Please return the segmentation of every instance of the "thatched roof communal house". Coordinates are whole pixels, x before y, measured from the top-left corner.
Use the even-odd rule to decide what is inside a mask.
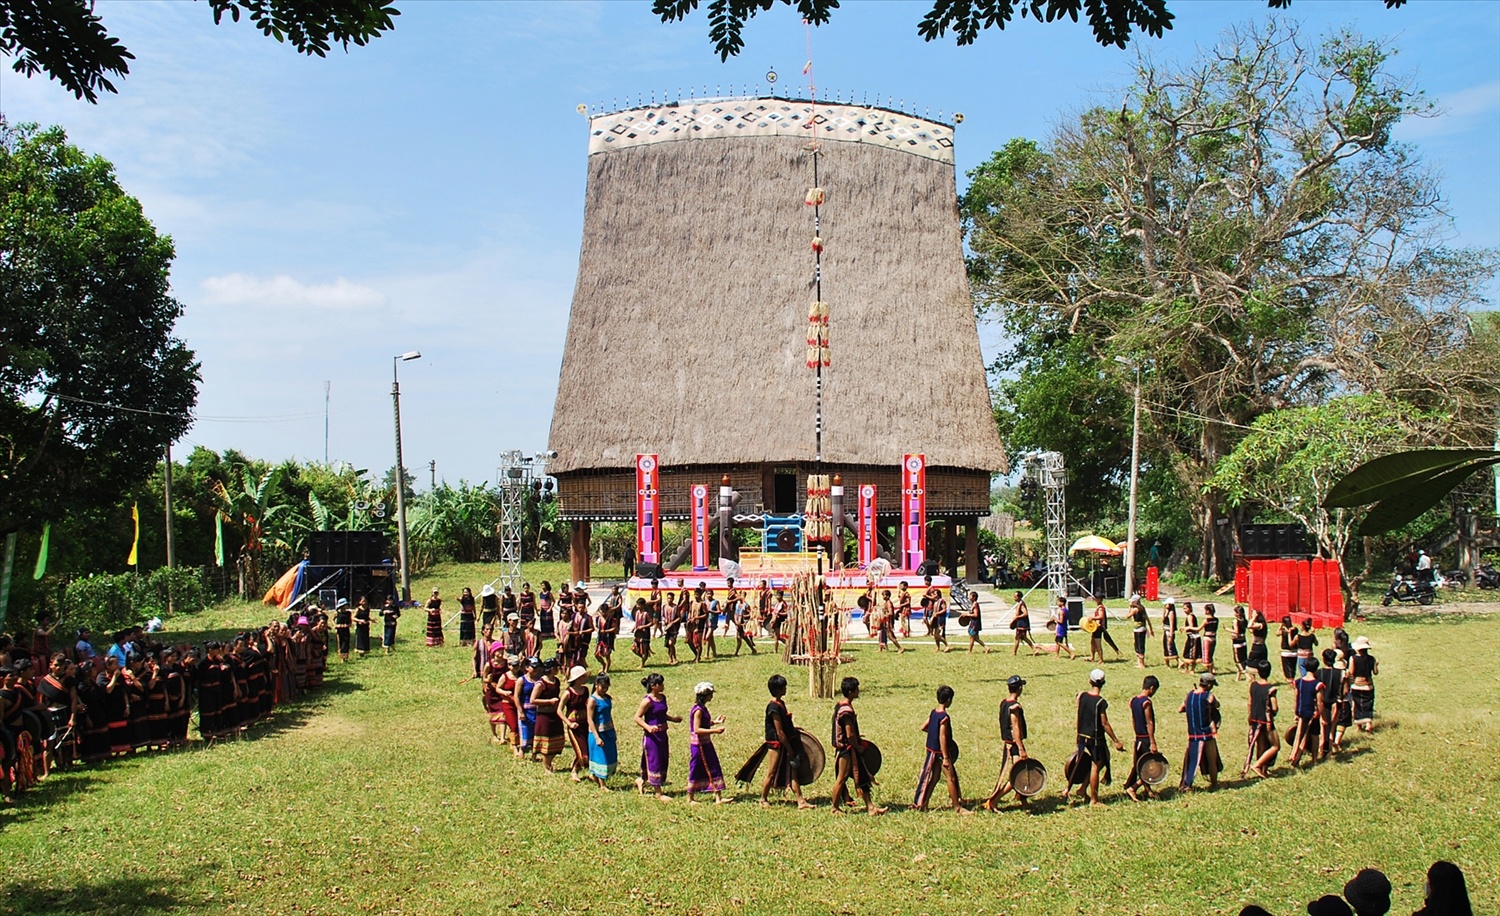
[[[948,523],[944,561],[952,569],[962,540],[971,572],[977,568],[977,521],[988,513],[991,475],[1007,465],[992,413],[962,253],[951,126],[888,110],[772,97],[672,103],[591,116],[584,228],[579,266],[549,443],[562,516],[573,524],[574,578],[587,578],[591,521],[635,519],[634,457],[641,452],[660,456],[663,519],[687,519],[691,483],[715,484],[727,473],[742,496],[737,512],[797,512],[815,456],[815,374],[805,366],[808,305],[813,298],[812,216],[803,198],[814,183],[811,144],[816,136],[821,188],[822,300],[828,305],[831,361],[824,371],[822,472],[842,474],[846,488],[873,482],[892,530],[900,507],[899,465],[905,452],[926,454],[928,517]]]

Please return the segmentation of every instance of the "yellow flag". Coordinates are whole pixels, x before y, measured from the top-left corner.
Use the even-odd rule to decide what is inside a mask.
[[[127,562],[128,565],[134,566],[138,566],[139,524],[139,518],[138,503],[132,505],[132,516],[134,527],[134,538]]]

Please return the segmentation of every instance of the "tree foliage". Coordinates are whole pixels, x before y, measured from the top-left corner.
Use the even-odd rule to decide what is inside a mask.
[[[9,127],[0,120],[0,532],[57,518],[69,505],[108,504],[149,476],[165,446],[188,430],[200,375],[193,353],[172,333],[183,308],[169,292],[169,269],[175,252],[170,238],[159,236],[136,200],[121,190],[110,163],[70,145],[61,128]]]
[[[118,92],[112,79],[127,76],[133,55],[107,31],[92,2],[81,0],[0,0],[0,52],[15,58],[13,70],[29,76],[44,73],[79,98],[96,104],[99,91]],[[323,57],[337,43],[347,51],[351,44],[362,46],[394,27],[393,17],[400,15],[389,0],[208,0],[216,25],[226,17],[238,23],[242,15],[265,35],[292,45],[300,53]]]
[[[1379,393],[1335,398],[1320,405],[1274,411],[1259,417],[1231,454],[1221,461],[1208,485],[1220,491],[1232,505],[1260,505],[1305,525],[1323,555],[1338,561],[1351,596],[1365,575],[1350,576],[1345,564],[1367,510],[1363,508],[1328,508],[1324,503],[1344,474],[1363,462],[1441,436],[1441,419]]]
[[[978,309],[1001,323],[1014,345],[1000,357],[1001,391],[1041,389],[1036,398],[1087,405],[1099,381],[1085,370],[1122,357],[1140,366],[1149,421],[1142,424],[1147,463],[1169,469],[1184,492],[1198,494],[1191,509],[1202,576],[1228,576],[1232,531],[1247,512],[1206,484],[1256,418],[1273,410],[1315,405],[1339,394],[1380,391],[1420,409],[1444,404],[1456,435],[1476,437],[1494,415],[1499,353],[1476,343],[1468,310],[1483,302],[1483,285],[1497,273],[1494,252],[1449,249],[1437,181],[1412,150],[1390,139],[1396,122],[1432,111],[1419,92],[1390,68],[1390,49],[1342,31],[1307,49],[1295,26],[1272,23],[1228,32],[1220,43],[1186,65],[1163,65],[1143,56],[1117,107],[1095,107],[1061,123],[1045,142],[1014,141],[976,170],[963,202]],[[1082,446],[1060,449],[1084,466],[1121,450],[1097,439],[1128,434],[1128,423],[1100,423],[1090,432],[1080,412],[1064,434],[1077,434]]]

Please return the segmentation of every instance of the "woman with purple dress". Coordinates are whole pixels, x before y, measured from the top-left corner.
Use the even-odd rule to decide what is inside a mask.
[[[726,786],[720,762],[713,741],[713,736],[724,732],[725,716],[713,716],[706,705],[714,696],[715,689],[713,683],[705,681],[695,686],[695,704],[691,710],[689,720],[690,726],[689,735],[690,749],[687,797],[689,804],[696,804],[694,797],[697,793],[712,793],[717,804],[731,803],[733,799],[722,796]]]
[[[646,691],[638,707],[634,722],[644,730],[639,778],[635,781],[638,791],[645,795],[648,787],[659,801],[671,801],[664,791],[669,762],[668,722],[682,722],[681,717],[670,715],[665,695],[664,678],[657,672],[644,677],[641,682]]]

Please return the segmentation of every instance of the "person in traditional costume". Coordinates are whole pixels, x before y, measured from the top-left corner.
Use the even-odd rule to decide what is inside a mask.
[[[1125,794],[1133,800],[1141,800],[1140,792],[1149,797],[1154,792],[1142,779],[1139,768],[1143,755],[1158,753],[1153,697],[1161,684],[1155,675],[1148,675],[1143,679],[1142,690],[1130,701],[1134,738],[1131,769],[1124,786]]]
[[[633,611],[632,653],[637,655],[640,660],[640,667],[643,669],[652,653],[651,640],[651,632],[653,624],[650,607],[645,598],[638,598]]]
[[[779,790],[792,789],[799,810],[814,807],[804,799],[797,774],[802,763],[803,751],[800,734],[795,728],[784,698],[787,691],[787,682],[784,676],[777,674],[768,678],[767,687],[771,697],[765,711],[763,744],[736,773],[736,782],[750,784],[763,761],[769,765],[761,790],[760,803],[761,807],[771,807],[770,794],[773,788]]]
[[[338,655],[342,664],[348,662],[352,644],[352,631],[353,613],[345,599],[339,599],[334,616],[334,625]]]
[[[1067,775],[1068,784],[1063,793],[1064,802],[1071,802],[1073,785],[1083,786],[1092,807],[1099,804],[1098,789],[1101,778],[1108,785],[1110,781],[1110,756],[1106,736],[1118,751],[1124,751],[1124,745],[1115,735],[1107,716],[1108,701],[1101,695],[1105,680],[1104,671],[1097,668],[1090,672],[1088,689],[1077,696],[1076,739],[1076,756],[1079,772]]]
[[[534,741],[537,717],[531,698],[541,679],[541,660],[535,656],[529,656],[525,661],[522,676],[517,680],[515,688],[515,702],[519,715],[519,756],[531,755],[531,759],[535,760]]]
[[[574,782],[581,782],[588,772],[589,761],[588,740],[590,725],[587,708],[591,690],[585,682],[589,672],[582,666],[573,666],[568,673],[568,688],[562,697],[560,707],[569,747],[575,755],[569,771]]]
[[[1107,616],[1107,611],[1102,599],[1096,599],[1095,606],[1089,614],[1088,620],[1092,623],[1093,627],[1090,633],[1089,652],[1089,661],[1101,664],[1105,661],[1103,647],[1103,635],[1102,631],[1106,624]]]
[[[1031,625],[1029,610],[1020,591],[1015,591],[1013,597],[1013,602],[1007,627],[1013,631],[1013,657],[1018,654],[1019,647],[1023,642],[1031,647],[1033,656],[1041,653],[1041,649],[1037,647],[1030,635]]]
[[[1325,685],[1317,678],[1318,660],[1315,656],[1304,660],[1299,657],[1297,665],[1304,673],[1293,682],[1295,693],[1295,713],[1297,721],[1290,764],[1295,768],[1304,753],[1315,758],[1315,742],[1320,732],[1319,722],[1325,711]]]
[[[1260,658],[1255,663],[1255,675],[1249,686],[1247,705],[1249,730],[1247,759],[1242,772],[1242,777],[1252,773],[1259,778],[1267,778],[1269,766],[1273,765],[1281,746],[1280,737],[1276,730],[1275,717],[1279,709],[1276,687],[1269,682],[1268,678],[1272,669],[1268,659]]]
[[[1187,695],[1179,710],[1186,718],[1188,737],[1179,789],[1184,792],[1192,790],[1197,773],[1201,770],[1208,780],[1210,790],[1217,788],[1219,774],[1222,770],[1222,762],[1218,751],[1216,738],[1220,715],[1218,699],[1212,692],[1218,681],[1212,672],[1205,672],[1200,675],[1198,684]]]
[[[896,603],[897,613],[899,619],[902,638],[911,638],[910,621],[912,610],[912,600],[907,583],[902,580],[898,585],[897,599]]]
[[[926,587],[921,604],[924,610],[924,619],[934,642],[935,651],[947,653],[950,649],[946,635],[948,602],[939,588],[932,583],[932,577],[928,576],[923,579]]]
[[[439,589],[433,588],[430,597],[425,605],[427,616],[425,636],[427,647],[440,647],[444,645],[444,638],[442,614],[442,600],[439,594]]]
[[[726,785],[713,737],[725,731],[725,719],[723,715],[714,716],[708,709],[708,704],[713,698],[715,691],[713,683],[705,681],[695,686],[695,703],[690,712],[689,721],[689,772],[687,784],[687,799],[689,804],[696,804],[695,795],[710,792],[718,805],[733,802],[733,798],[724,796]]]
[[[640,680],[646,692],[639,705],[634,720],[643,732],[640,774],[636,781],[637,790],[644,795],[649,791],[659,800],[671,801],[664,791],[670,759],[668,733],[669,722],[682,722],[682,717],[670,715],[663,678],[660,673],[651,673]]]
[[[542,678],[532,687],[531,704],[535,713],[535,734],[533,740],[533,761],[539,756],[547,772],[554,772],[554,759],[565,747],[567,738],[560,708],[562,690],[557,675],[558,664],[556,659],[547,659],[541,666]]]
[[[1055,650],[1059,658],[1065,651],[1071,660],[1077,657],[1069,642],[1068,634],[1069,630],[1068,611],[1065,597],[1059,595],[1053,616],[1047,621],[1054,633]]]
[[[832,723],[832,735],[836,756],[835,783],[832,799],[832,812],[844,814],[846,801],[851,808],[854,801],[848,790],[848,783],[852,780],[869,816],[883,815],[887,809],[875,805],[871,796],[872,778],[863,758],[866,742],[862,737],[853,703],[859,695],[859,679],[847,676],[840,684],[841,699],[835,705]]]
[[[692,604],[692,597],[688,590],[680,587],[675,602],[670,594],[665,599],[666,603],[661,624],[663,640],[669,664],[676,665],[678,661],[676,649],[679,634],[690,612]]]
[[[518,674],[522,666],[521,659],[513,654],[503,655],[505,665],[500,669],[497,687],[500,694],[501,704],[501,713],[506,729],[505,739],[510,746],[515,757],[522,757],[519,726],[520,718],[520,708],[517,702]],[[496,666],[492,662],[492,669]]]
[[[602,673],[595,677],[592,691],[587,701],[588,745],[589,774],[601,789],[608,791],[607,781],[616,771],[618,763],[617,737],[614,725],[612,710],[613,701],[609,691],[611,681],[608,675]]]
[[[1179,666],[1179,670],[1190,672],[1195,672],[1201,656],[1201,640],[1202,626],[1191,601],[1185,601],[1183,608],[1182,628],[1184,635],[1183,652]]]
[[[982,629],[982,616],[980,602],[980,594],[976,591],[969,591],[967,634],[969,638],[967,653],[971,654],[976,646],[982,648],[985,654],[990,654],[992,649],[983,642],[980,636]]]
[[[1242,680],[1249,676],[1253,676],[1248,670],[1248,651],[1247,647],[1248,621],[1246,615],[1246,610],[1243,605],[1235,605],[1232,613],[1231,630],[1231,642],[1233,657],[1236,668],[1236,681]]]
[[[729,602],[728,615],[736,631],[735,653],[736,658],[740,653],[741,644],[749,648],[751,656],[758,654],[752,635],[754,629],[751,617],[751,608],[748,601],[742,593]]]
[[[509,727],[511,716],[507,716],[507,710],[511,708],[511,704],[506,698],[504,689],[509,667],[503,652],[497,651],[486,667],[482,679],[482,701],[487,714],[492,733],[491,743],[502,744],[509,735]],[[504,724],[507,728],[506,736],[502,737],[499,729]]]
[[[912,806],[918,811],[926,811],[933,791],[940,780],[946,781],[952,807],[955,812],[966,813],[961,801],[961,794],[956,766],[959,750],[952,734],[952,724],[948,709],[955,693],[949,685],[941,685],[936,692],[937,705],[929,714],[929,718],[919,729],[925,733],[926,755],[917,780]]]
[[[688,609],[688,613],[685,623],[685,635],[695,664],[702,661],[703,653],[704,630],[710,626],[709,609],[705,596],[706,586],[702,582],[694,592]]]
[[[385,655],[389,655],[393,652],[396,641],[397,624],[401,615],[401,611],[394,598],[388,595],[379,614],[382,618],[383,628],[382,644]]]
[[[1329,648],[1322,652],[1323,663],[1318,672],[1318,679],[1323,683],[1326,714],[1320,721],[1319,759],[1325,759],[1331,754],[1339,753],[1342,749],[1342,738],[1350,719],[1349,705],[1347,700],[1348,680],[1337,649]]]
[[[995,812],[999,803],[1013,788],[1009,774],[1016,761],[1029,758],[1025,745],[1027,727],[1021,697],[1026,681],[1018,675],[1012,675],[1007,680],[1007,697],[1001,701],[999,709],[999,726],[1003,749],[1000,769],[995,788],[984,804],[985,810]],[[1026,804],[1026,798],[1020,797],[1021,804]]]
[[[1375,690],[1373,679],[1379,672],[1378,664],[1374,656],[1370,655],[1371,643],[1363,634],[1353,641],[1352,648],[1355,654],[1350,661],[1350,677],[1349,694],[1352,710],[1352,721],[1356,728],[1367,733],[1373,731],[1373,717],[1375,701]]]
[[[1176,666],[1179,661],[1177,634],[1179,622],[1174,598],[1168,597],[1163,601],[1162,618],[1162,637],[1164,665],[1168,667]]]
[[[1311,670],[1317,666],[1316,648],[1319,642],[1313,628],[1312,618],[1308,617],[1303,619],[1300,627],[1296,632],[1293,639],[1296,655],[1296,674],[1299,679],[1307,670]],[[1313,664],[1309,665],[1310,660]]]
[[[620,586],[615,586],[601,606],[596,627],[597,631],[595,657],[600,663],[602,672],[606,673],[610,670],[613,653],[623,618],[623,606]]]
[[[1220,623],[1214,603],[1206,603],[1204,609],[1204,618],[1201,625],[1200,646],[1200,659],[1209,673],[1214,673],[1214,655],[1218,642],[1218,631]]]
[[[660,631],[663,624],[664,597],[659,580],[652,578],[649,592],[645,602],[651,621],[651,625]],[[669,593],[664,599],[670,600]]]
[[[480,622],[481,626],[503,620],[499,604],[499,597],[492,584],[487,584],[482,587],[480,595]]]
[[[459,644],[466,647],[472,645],[475,639],[476,607],[475,599],[469,587],[463,587],[459,599]]]
[[[1281,664],[1284,678],[1290,682],[1300,676],[1296,664],[1296,629],[1290,615],[1284,615],[1281,619],[1278,631]]]
[[[353,614],[354,630],[354,651],[361,658],[367,656],[370,650],[370,628],[372,617],[372,611],[365,597],[361,597],[357,603]]]

